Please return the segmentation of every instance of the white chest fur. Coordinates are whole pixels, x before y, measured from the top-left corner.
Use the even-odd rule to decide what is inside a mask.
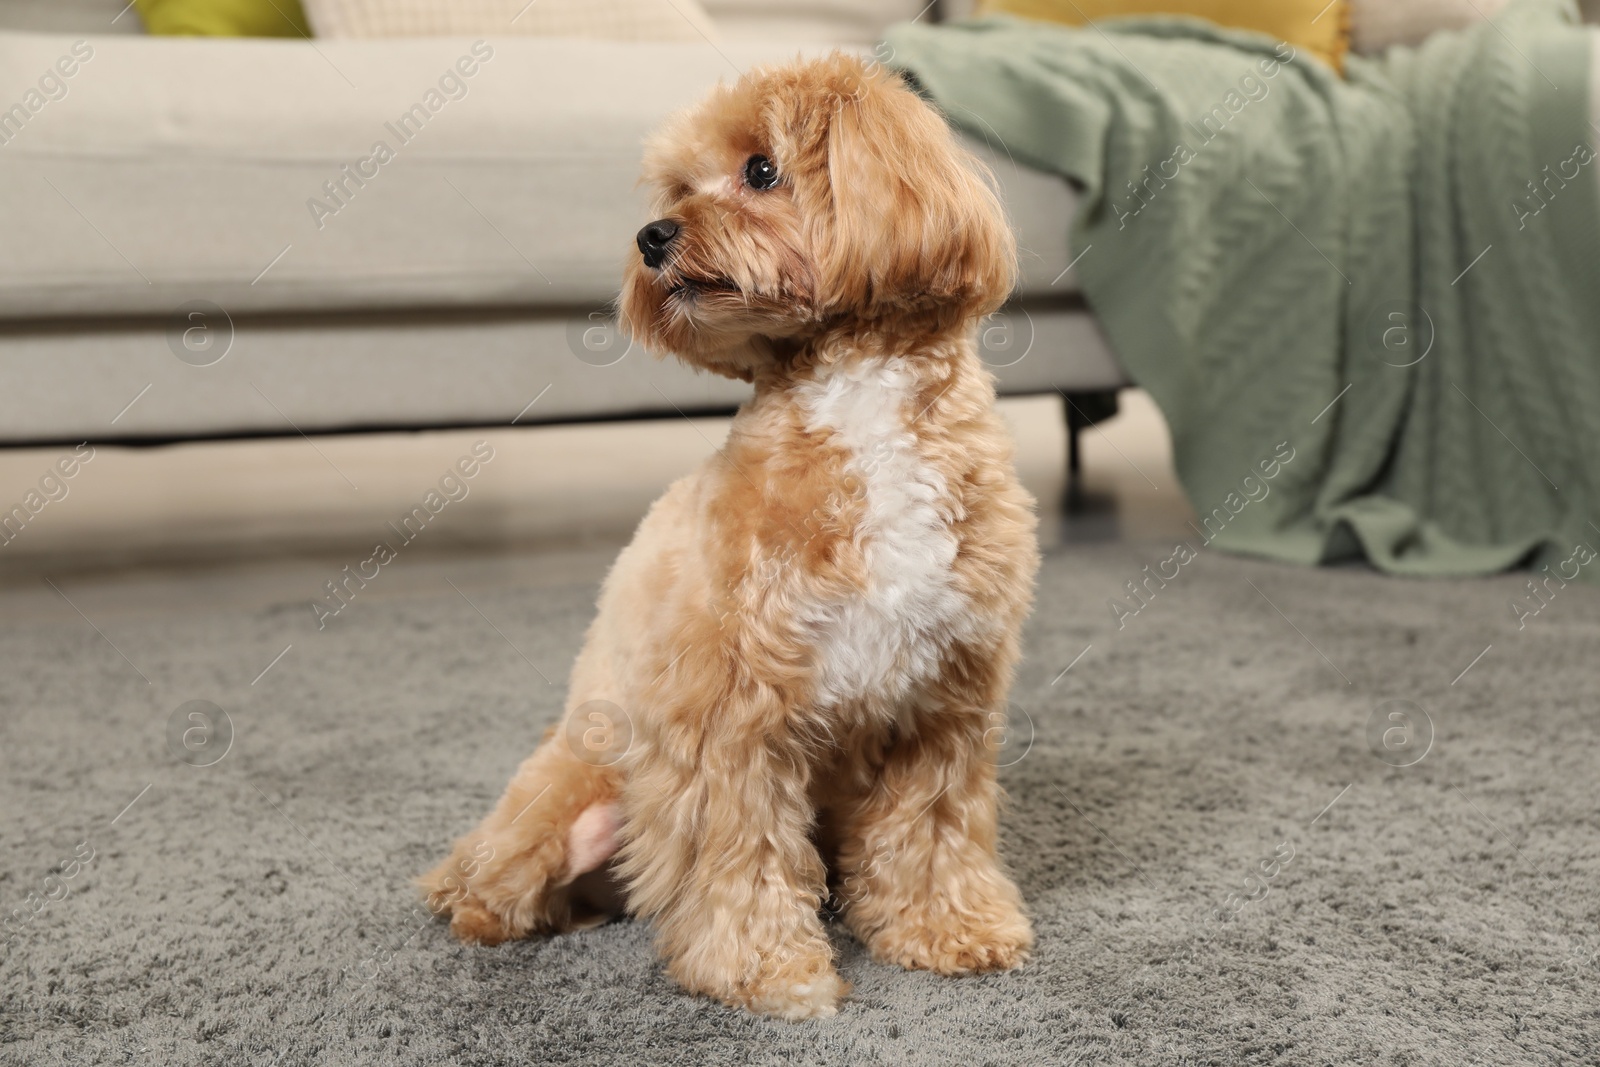
[[[865,591],[842,600],[810,605],[805,620],[813,628],[819,656],[818,698],[825,705],[866,698],[900,701],[936,670],[944,650],[971,626],[965,599],[954,587],[952,569],[959,545],[950,524],[949,492],[945,477],[920,454],[913,426],[920,412],[913,410],[915,377],[900,359],[836,367],[801,387],[800,396],[810,432],[827,432],[848,451],[847,472],[860,481],[855,490],[861,495],[860,522],[854,533],[867,563]]]

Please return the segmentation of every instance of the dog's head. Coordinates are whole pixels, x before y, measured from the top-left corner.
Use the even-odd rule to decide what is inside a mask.
[[[912,335],[959,329],[1000,306],[1015,281],[1015,242],[981,165],[958,145],[942,118],[891,72],[849,56],[834,57],[752,72],[668,123],[646,148],[645,180],[654,192],[653,221],[640,230],[626,269],[620,310],[627,330],[657,351],[672,353],[697,366],[747,380],[780,353],[825,330],[846,329]]]

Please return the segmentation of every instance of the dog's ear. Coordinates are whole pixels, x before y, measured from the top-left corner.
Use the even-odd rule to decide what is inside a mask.
[[[965,319],[989,314],[1007,300],[1016,281],[1016,242],[981,164],[959,145],[941,116],[906,88],[895,74],[859,67],[846,73],[826,136],[830,213],[815,222],[824,292],[836,311],[873,317],[900,312],[930,311],[946,318]]]

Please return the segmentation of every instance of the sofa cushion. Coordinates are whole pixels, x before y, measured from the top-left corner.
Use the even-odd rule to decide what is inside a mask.
[[[698,0],[540,0],[536,4],[523,0],[305,0],[305,8],[318,38],[380,38],[414,36],[556,36],[617,40],[715,42],[718,34]]]
[[[1434,32],[1462,28],[1496,15],[1509,0],[1351,0],[1352,46],[1355,51],[1366,54],[1380,53],[1394,45],[1417,45]]]
[[[597,306],[612,298],[645,208],[637,186],[642,138],[667,115],[743,67],[795,57],[792,43],[701,45],[503,38],[491,43],[457,39],[307,42],[139,37],[91,39],[64,96],[6,126],[4,110],[75,47],[71,38],[0,33],[0,227],[9,251],[0,262],[0,318],[167,314],[192,300],[209,300],[233,313],[464,306]],[[1059,181],[1009,163],[1001,146],[990,152],[1023,236],[1028,287],[1046,291],[1063,266],[1072,200]]]
[[[0,29],[14,29],[45,32],[93,34],[132,34],[145,32],[138,15],[125,0],[0,0]]]
[[[921,17],[932,21],[934,5],[927,0],[704,0],[704,5],[724,38],[729,40],[786,41],[798,44],[823,43],[869,45],[878,41],[889,24]]]

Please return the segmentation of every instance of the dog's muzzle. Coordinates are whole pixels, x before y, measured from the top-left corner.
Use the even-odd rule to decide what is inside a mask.
[[[646,266],[652,269],[659,269],[665,261],[672,243],[680,231],[679,225],[669,220],[663,219],[649,223],[637,233],[636,242]]]

